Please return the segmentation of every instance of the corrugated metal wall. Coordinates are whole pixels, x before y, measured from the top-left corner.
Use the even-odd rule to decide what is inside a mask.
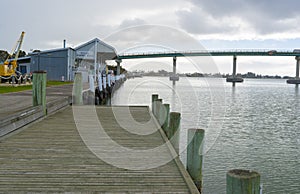
[[[72,77],[69,75],[73,72],[70,71],[71,67],[74,63],[75,59],[75,54],[72,53],[75,52],[71,49],[67,48],[68,49],[64,49],[49,51],[42,52],[33,54],[31,57],[31,71],[42,70],[46,70],[47,72],[47,79],[50,80],[62,80],[63,75],[64,76],[64,80],[68,80]]]
[[[37,53],[32,53],[31,56],[30,70],[33,72],[39,70],[43,70],[47,71],[47,80],[62,80],[62,76],[65,80],[74,80],[74,71],[79,70],[85,73],[84,80],[87,79],[87,75],[95,73],[95,63],[100,64],[104,64],[106,60],[112,60],[116,55],[114,48],[110,46],[96,38],[74,49],[70,48],[65,48],[53,50],[44,51]],[[75,59],[79,60],[79,67],[75,69]],[[95,45],[97,49],[95,51]]]

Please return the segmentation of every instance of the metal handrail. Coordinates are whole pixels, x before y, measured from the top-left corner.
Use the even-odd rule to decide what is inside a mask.
[[[154,52],[156,51],[146,52],[127,52],[129,53],[124,52],[119,54],[120,57],[125,56],[123,57],[133,56],[131,57],[138,56],[145,56],[150,55],[148,56],[159,55],[173,55],[183,54],[181,55],[190,54],[214,54],[218,53],[229,54],[233,54],[237,53],[242,54],[248,54],[250,55],[254,53],[268,54],[271,53],[276,55],[276,53],[283,54],[287,54],[292,55],[293,53],[296,57],[297,53],[296,53],[292,50],[285,50],[277,49],[279,50],[271,49],[228,49],[226,50],[198,50],[178,51],[160,51]]]

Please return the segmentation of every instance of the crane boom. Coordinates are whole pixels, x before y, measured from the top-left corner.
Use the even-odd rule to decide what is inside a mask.
[[[9,56],[3,64],[0,64],[0,77],[6,77],[15,76],[16,74],[17,62],[20,52],[24,37],[25,33],[24,31],[23,31],[20,36],[20,37],[17,42]],[[14,53],[15,55],[13,59],[8,59],[11,58],[13,55]]]
[[[21,35],[17,43],[18,46],[17,47],[16,56],[15,54],[15,59],[13,60],[17,60],[19,56],[20,52],[24,37],[25,33],[24,30],[21,34]]]

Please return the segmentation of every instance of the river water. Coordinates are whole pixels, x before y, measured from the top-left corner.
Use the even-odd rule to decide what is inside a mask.
[[[205,129],[205,139],[203,175],[204,193],[220,194],[225,193],[226,183],[226,172],[231,169],[245,169],[254,170],[260,173],[263,186],[263,193],[289,193],[293,194],[300,193],[300,90],[293,85],[288,85],[285,80],[261,79],[248,79],[234,87],[223,79],[213,78],[181,78],[174,87],[167,77],[145,77],[127,80],[120,89],[116,91],[112,100],[112,105],[150,105],[152,93],[157,93],[162,98],[164,103],[169,103],[172,111],[182,112],[180,142],[181,161],[186,164],[186,150],[187,128],[200,128]]]

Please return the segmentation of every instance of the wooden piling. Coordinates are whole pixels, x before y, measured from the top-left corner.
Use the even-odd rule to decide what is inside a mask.
[[[162,129],[166,119],[166,114],[170,114],[168,113],[170,112],[166,113],[165,105],[164,105],[162,100],[160,101],[159,99],[158,110],[158,121]]]
[[[168,131],[168,135],[167,135],[169,139],[170,139],[173,146],[176,152],[179,153],[179,149],[180,135],[180,130],[181,114],[177,112],[171,112],[170,114],[169,127]]]
[[[168,127],[169,122],[170,106],[170,104],[163,104],[164,110],[164,118],[162,128],[165,134],[167,135],[168,129],[169,125]]]
[[[189,129],[188,132],[188,136],[187,157],[187,170],[192,178],[194,182],[200,193],[202,192],[202,176],[203,156],[203,147],[204,137],[205,131],[202,129]]]
[[[37,106],[41,105],[43,107],[43,111],[45,115],[47,114],[46,103],[46,85],[47,75],[46,71],[37,71],[33,72],[33,77],[32,92],[33,102],[33,106]]]
[[[83,102],[82,93],[83,88],[82,83],[82,73],[80,72],[76,72],[75,75],[73,87],[73,91],[71,92],[73,92],[72,97],[73,95],[73,104],[76,105],[82,105]]]
[[[228,172],[227,171],[226,184],[226,194],[260,194],[260,174],[254,171],[244,170],[239,169],[235,169]]]
[[[155,111],[156,105],[156,101],[158,98],[158,94],[152,94],[152,112],[155,116],[155,112],[156,110]]]
[[[155,102],[155,113],[154,114],[160,125],[161,127],[160,118],[160,112],[162,103],[162,99],[157,99]]]

